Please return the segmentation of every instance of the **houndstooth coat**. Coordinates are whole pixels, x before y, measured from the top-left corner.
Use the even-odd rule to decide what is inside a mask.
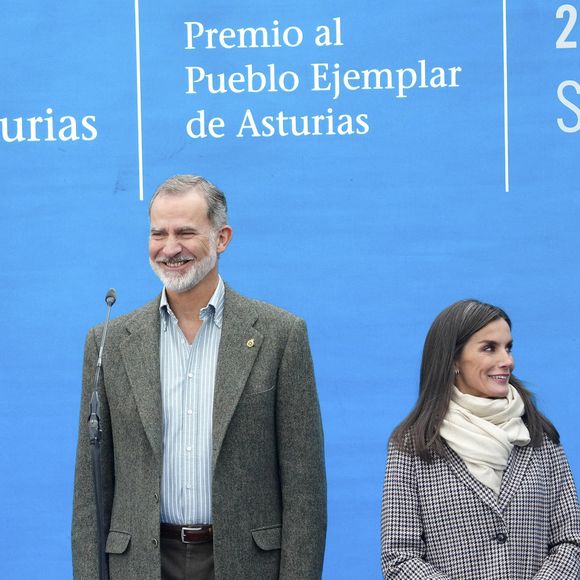
[[[542,447],[513,447],[503,479],[499,497],[470,474],[460,457],[449,448],[446,458],[437,457],[430,463],[390,446],[383,494],[381,559],[383,575],[386,579],[475,580],[564,580],[580,578],[580,513],[574,484],[568,463],[562,448],[546,439]]]

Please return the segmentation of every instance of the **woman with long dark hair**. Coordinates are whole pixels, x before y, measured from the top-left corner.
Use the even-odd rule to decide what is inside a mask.
[[[580,578],[580,514],[574,482],[555,427],[536,408],[532,395],[513,374],[511,320],[500,308],[474,300],[463,300],[448,307],[433,322],[425,341],[421,369],[419,398],[412,412],[395,430],[390,441],[383,497],[381,557],[384,578],[444,580],[564,580]]]

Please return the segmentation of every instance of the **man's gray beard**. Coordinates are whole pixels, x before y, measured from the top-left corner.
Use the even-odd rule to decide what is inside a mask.
[[[209,254],[201,260],[192,262],[187,271],[183,273],[179,272],[167,272],[163,270],[161,265],[150,259],[150,264],[153,270],[168,290],[177,293],[183,293],[193,288],[202,281],[215,266],[217,262],[217,253],[215,248],[212,243]]]

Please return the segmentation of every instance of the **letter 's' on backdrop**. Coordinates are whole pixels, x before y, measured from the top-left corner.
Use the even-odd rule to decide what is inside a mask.
[[[4,2],[0,41],[3,82],[0,115],[2,278],[0,497],[2,506],[0,577],[62,580],[71,577],[69,535],[83,340],[88,327],[104,320],[106,288],[117,287],[116,316],[142,305],[161,289],[147,263],[147,200],[158,183],[177,172],[203,174],[227,192],[235,237],[221,261],[222,277],[239,291],[277,304],[304,317],[308,322],[324,421],[329,493],[329,527],[324,578],[379,578],[380,501],[387,437],[415,400],[422,340],[436,312],[459,298],[474,297],[500,305],[513,317],[517,370],[560,431],[576,475],[580,478],[580,444],[577,434],[580,364],[580,93],[579,2],[512,0],[474,3],[405,0],[272,3],[261,0],[205,2],[60,2],[49,6],[38,0],[26,4]]]

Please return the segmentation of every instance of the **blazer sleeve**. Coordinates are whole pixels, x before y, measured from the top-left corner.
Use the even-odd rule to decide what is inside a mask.
[[[538,573],[534,576],[534,580],[551,580],[574,579],[580,578],[580,512],[575,485],[567,459],[561,446],[550,443],[545,444],[552,461],[552,476],[551,483],[554,489],[554,496],[550,519],[550,537],[547,557]]]
[[[389,448],[383,494],[381,521],[381,562],[382,572],[385,579],[395,578],[399,580],[452,580],[438,569],[424,560],[425,548],[420,510],[419,493],[415,469],[415,457],[411,454],[400,451],[391,444]]]
[[[283,519],[280,569],[279,580],[317,580],[321,578],[325,544],[326,528],[326,482],[322,425],[310,350],[305,323],[300,319],[295,319],[289,334],[279,368],[277,388],[276,416],[279,465],[283,507]]]
[[[98,550],[96,524],[96,508],[87,420],[92,387],[98,354],[97,336],[93,328],[87,336],[84,355],[83,380],[75,472],[72,532],[73,573],[75,580],[99,580],[98,562]],[[101,471],[104,491],[105,530],[108,531],[109,525],[114,481],[113,474],[113,462],[112,439],[110,428],[109,410],[102,378],[99,384],[100,410],[102,435],[101,451],[102,467]]]

